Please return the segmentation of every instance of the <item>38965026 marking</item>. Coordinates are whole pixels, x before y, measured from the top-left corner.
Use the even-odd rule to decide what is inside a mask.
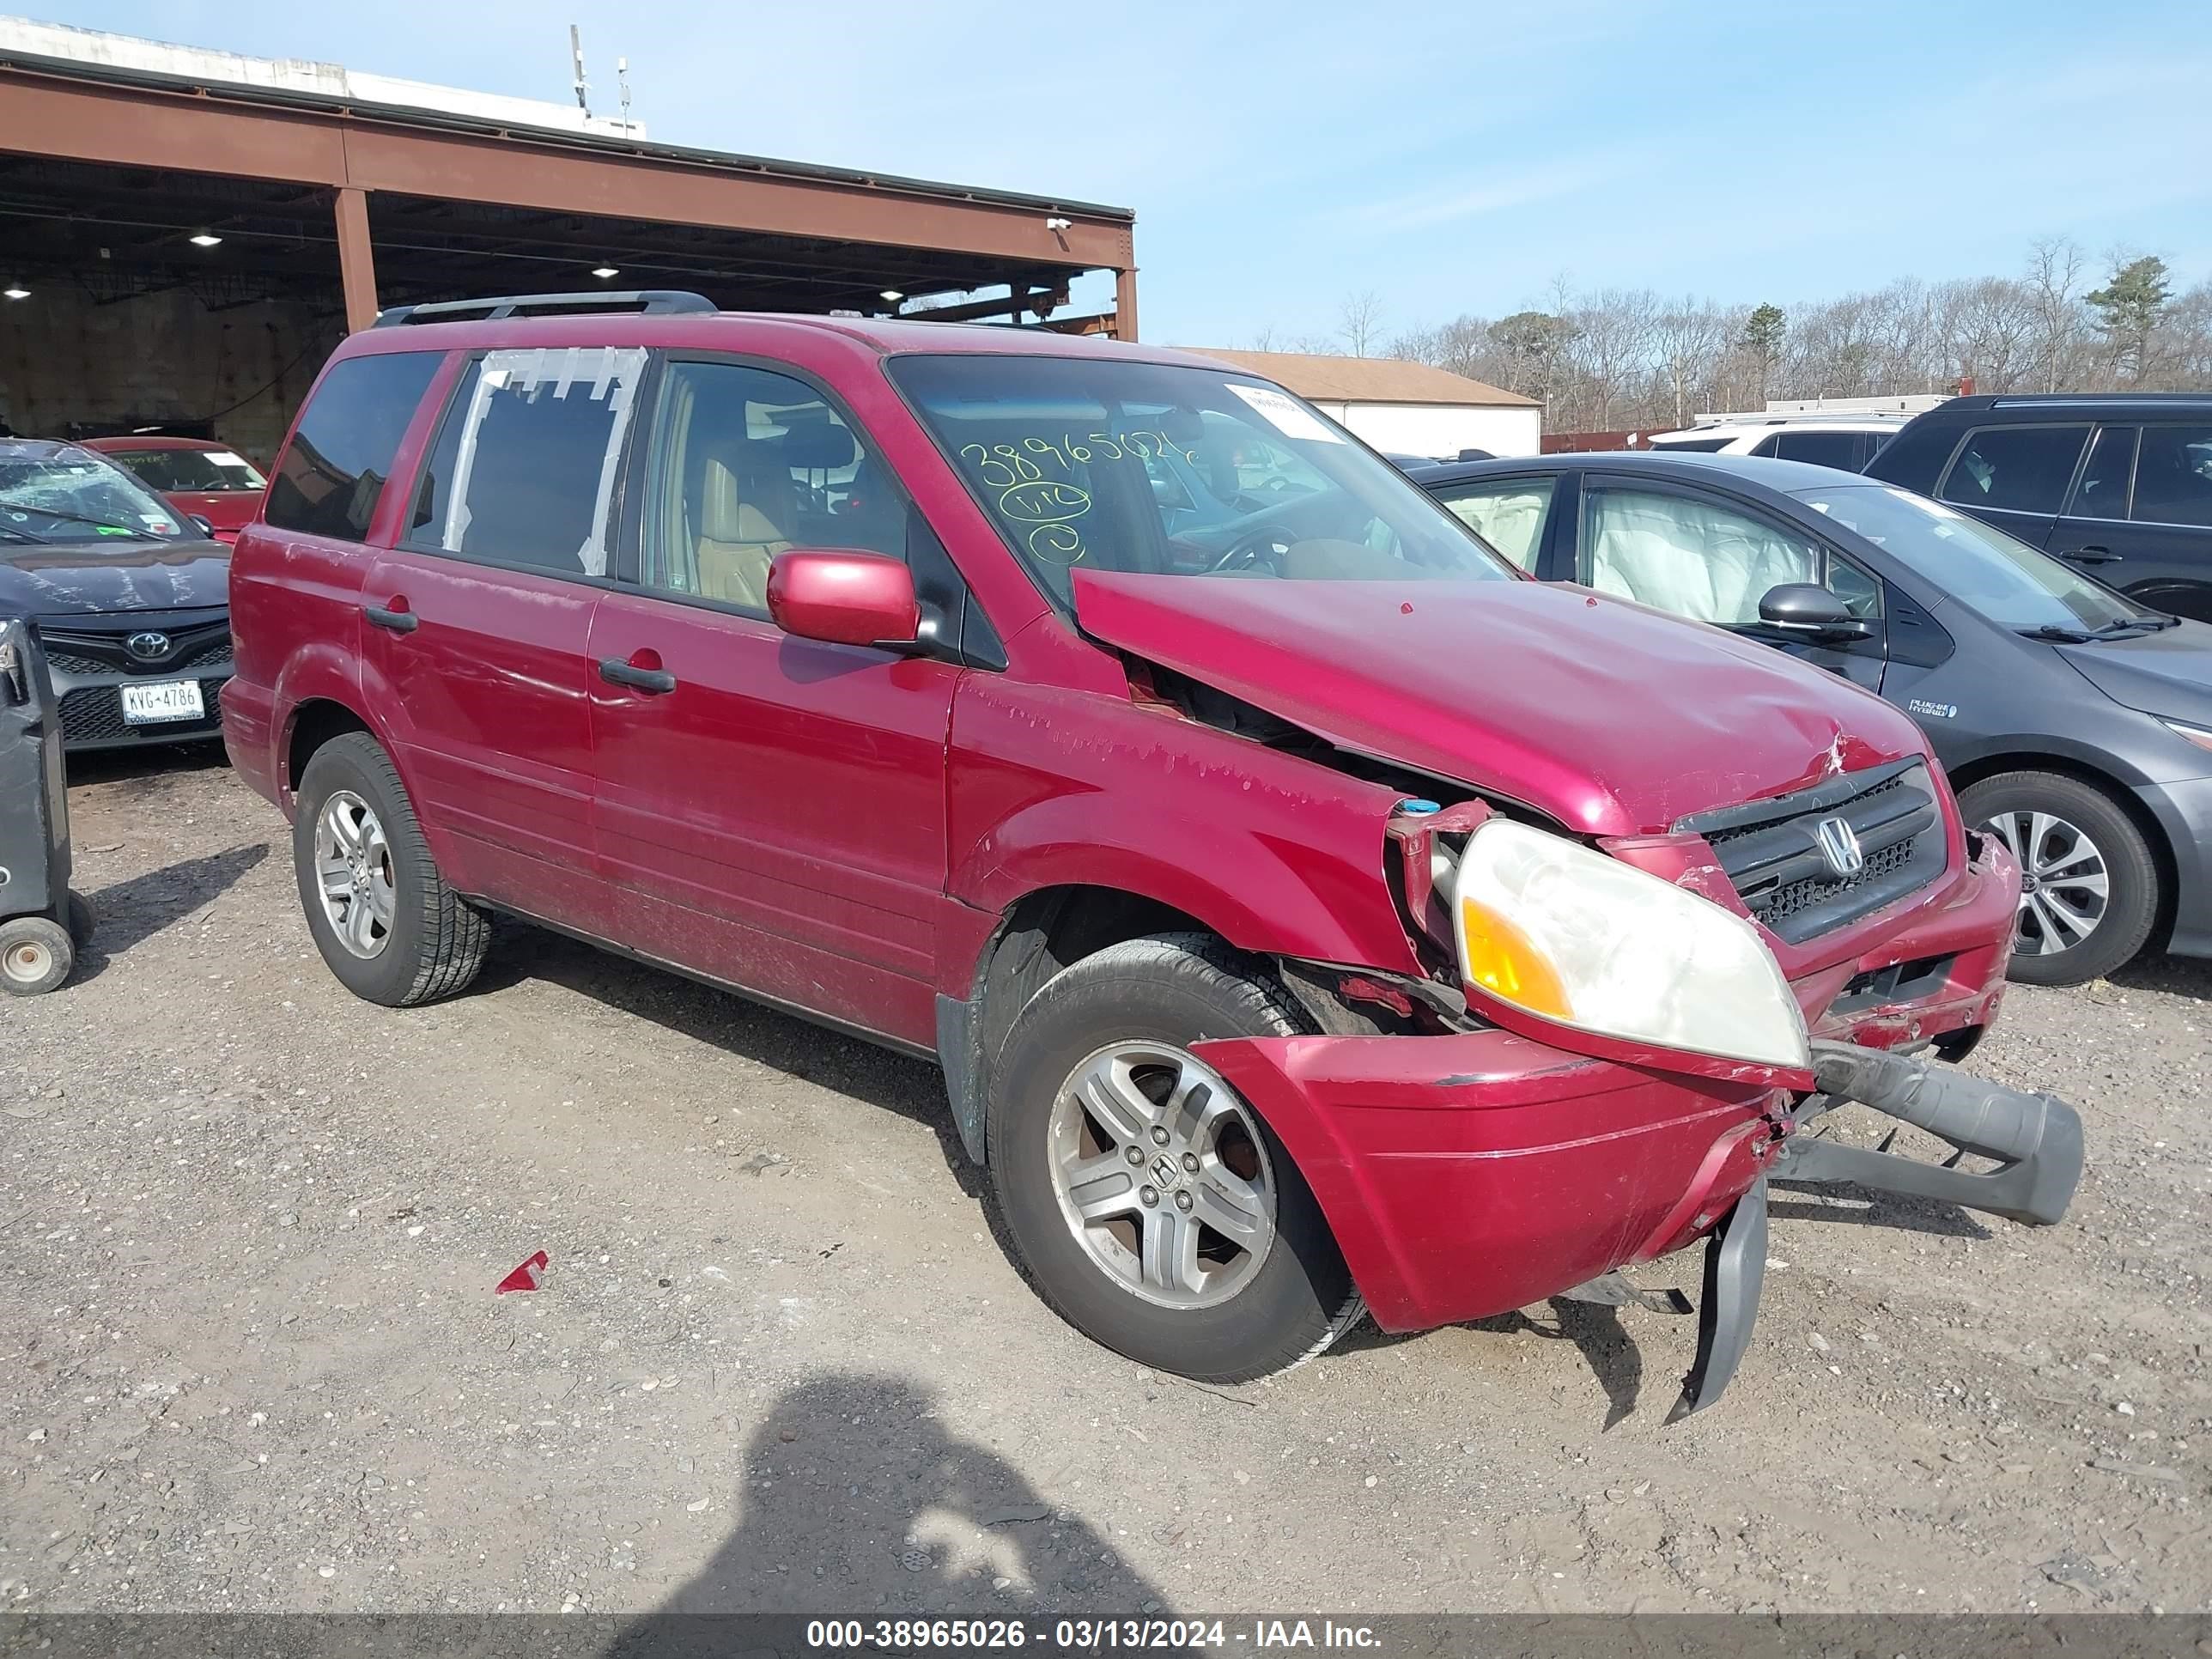
[[[1224,1646],[1228,1639],[1221,1620],[1108,1619],[1060,1619],[1033,1624],[1022,1619],[939,1619],[811,1620],[805,1628],[805,1644],[811,1649],[905,1651],[926,1650],[1043,1648],[1093,1652],[1112,1650],[1182,1650]]]

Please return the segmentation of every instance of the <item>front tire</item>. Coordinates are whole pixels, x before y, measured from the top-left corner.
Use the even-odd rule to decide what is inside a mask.
[[[1242,1382],[1285,1368],[1325,1349],[1364,1314],[1364,1306],[1318,1204],[1273,1129],[1190,1048],[1206,1038],[1300,1035],[1310,1030],[1281,988],[1209,936],[1178,933],[1129,940],[1080,960],[1047,982],[1015,1020],[990,1090],[988,1157],[1000,1206],[1019,1255],[1048,1304],[1092,1340],[1153,1368],[1214,1383]]]
[[[386,750],[365,732],[337,736],[315,751],[302,771],[293,837],[295,869],[303,909],[318,949],[336,977],[363,1000],[389,1006],[414,1006],[456,994],[473,981],[484,958],[489,935],[489,918],[448,888],[435,866],[404,786]]]
[[[1960,806],[1968,823],[1988,830],[2004,841],[2020,863],[2024,880],[2009,977],[2021,982],[2070,987],[2105,976],[2134,957],[2148,940],[2162,898],[2160,869],[2147,839],[2133,818],[2106,792],[2081,780],[2053,772],[2021,771],[1986,778],[1960,793]]]

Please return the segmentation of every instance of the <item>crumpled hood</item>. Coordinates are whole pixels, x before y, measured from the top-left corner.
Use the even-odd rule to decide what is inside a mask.
[[[212,540],[198,538],[172,542],[104,540],[88,544],[22,545],[0,541],[0,617],[46,617],[94,613],[216,608],[228,605],[228,548]]]
[[[2060,644],[2054,648],[2097,689],[2126,708],[2212,730],[2212,626],[2185,619],[2177,626],[2157,633],[2076,645]]]
[[[1365,582],[1221,580],[1076,570],[1073,587],[1079,624],[1095,638],[1248,702],[1342,746],[1437,774],[1530,805],[1580,832],[1604,836],[1662,833],[1689,813],[1787,793],[1831,775],[1929,750],[1911,720],[1870,693],[1770,647],[1583,589],[1527,582]]]

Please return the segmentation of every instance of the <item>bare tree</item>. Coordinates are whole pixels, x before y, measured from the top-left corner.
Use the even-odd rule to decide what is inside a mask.
[[[1710,301],[1686,297],[1661,307],[1652,318],[1650,335],[1656,363],[1671,400],[1673,425],[1679,428],[1688,423],[1694,399],[1711,401],[1729,336],[1727,315]]]
[[[2027,279],[2037,322],[2034,373],[2040,392],[2055,392],[2073,371],[2083,327],[2079,296],[2084,258],[2081,248],[2069,237],[2039,239],[2031,247]]]
[[[1680,425],[1703,409],[1754,406],[1768,397],[1827,397],[1950,392],[1966,377],[1983,391],[2095,391],[2122,385],[2212,390],[2212,281],[2185,289],[2150,256],[2117,256],[2112,281],[2090,295],[2087,261],[2077,246],[2062,237],[2035,244],[2022,274],[1929,283],[1912,279],[1796,307],[1727,307],[1692,296],[1662,301],[1645,290],[1579,291],[1562,275],[1533,304],[1496,319],[1470,314],[1390,337],[1389,354],[1432,363],[1542,400],[1549,430],[1622,430]]]
[[[1365,357],[1380,340],[1382,326],[1383,308],[1379,294],[1370,289],[1346,295],[1340,305],[1339,335],[1343,343],[1352,356]]]

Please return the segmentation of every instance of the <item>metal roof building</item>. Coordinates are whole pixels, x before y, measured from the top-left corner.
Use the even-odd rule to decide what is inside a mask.
[[[204,428],[278,360],[301,358],[254,400],[289,410],[339,331],[365,326],[382,305],[496,293],[555,293],[603,287],[694,289],[732,309],[887,312],[919,295],[1004,292],[933,312],[939,320],[994,319],[1133,337],[1137,323],[1133,212],[1121,208],[654,143],[640,128],[568,107],[352,73],[337,65],[255,58],[0,17],[0,292],[23,296],[0,301],[0,416],[21,432],[88,431],[133,422]],[[1070,281],[1094,270],[1114,274],[1115,309],[1090,318],[1066,316]],[[257,438],[273,423],[262,408],[251,420]],[[149,350],[166,372],[149,385]]]
[[[1190,349],[1268,377],[1310,400],[1377,449],[1398,453],[1449,458],[1470,447],[1498,455],[1535,454],[1540,444],[1542,405],[1534,399],[1436,367],[1407,360],[1205,348]]]

